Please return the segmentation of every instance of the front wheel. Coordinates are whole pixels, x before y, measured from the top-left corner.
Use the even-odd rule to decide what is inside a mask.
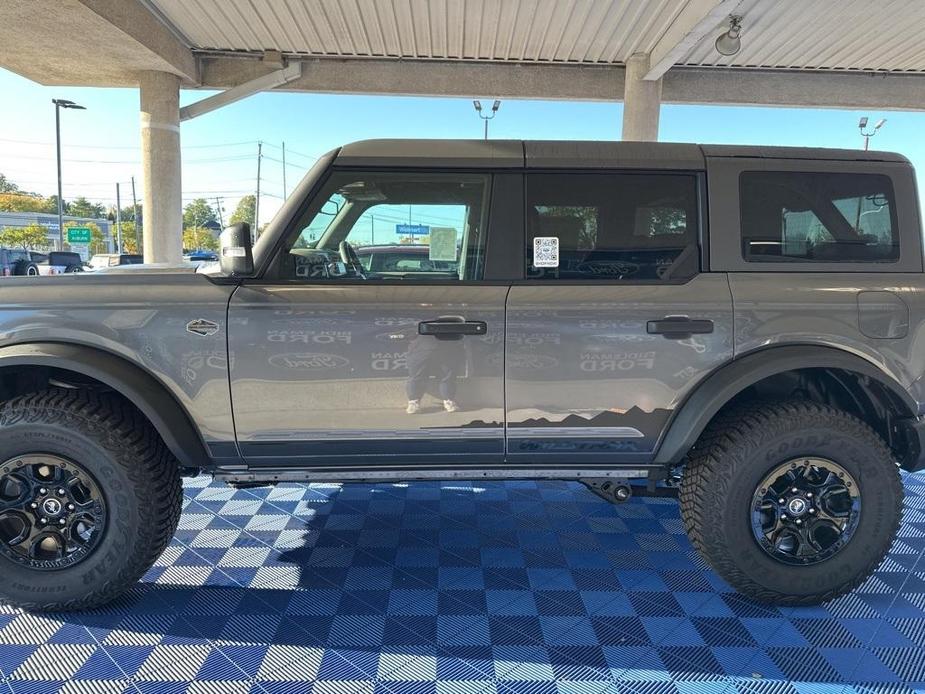
[[[705,432],[689,456],[681,487],[681,514],[692,542],[714,570],[739,592],[761,602],[791,605],[808,605],[826,602],[857,587],[874,571],[889,550],[900,522],[903,490],[897,466],[883,440],[864,422],[836,408],[808,402],[760,403],[720,416]]]
[[[15,398],[0,405],[0,600],[30,611],[56,611],[91,608],[109,602],[133,585],[147,571],[170,541],[180,514],[182,495],[178,464],[151,426],[128,404],[114,396],[74,390],[54,389]]]

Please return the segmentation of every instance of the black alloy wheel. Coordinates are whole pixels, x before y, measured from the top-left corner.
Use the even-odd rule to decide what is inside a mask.
[[[43,571],[67,568],[80,562],[91,554],[105,532],[107,516],[105,500],[97,482],[89,472],[80,465],[57,455],[45,454],[28,454],[6,461],[0,468],[0,555],[31,569]]]

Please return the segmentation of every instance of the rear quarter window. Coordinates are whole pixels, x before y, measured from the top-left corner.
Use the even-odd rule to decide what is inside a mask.
[[[746,262],[791,262],[795,264],[868,262],[875,263],[895,262],[901,257],[893,187],[889,177],[882,174],[745,171],[739,177],[742,256]]]

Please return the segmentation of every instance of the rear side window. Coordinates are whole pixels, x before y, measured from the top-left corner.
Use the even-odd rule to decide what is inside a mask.
[[[749,262],[831,263],[846,262],[894,262],[900,257],[899,240],[892,184],[888,176],[875,174],[779,172],[743,172],[740,177],[740,208],[743,258]]]
[[[692,174],[665,174],[558,173],[527,175],[527,229],[526,270],[528,279],[654,281],[684,280],[694,275],[700,270],[697,249],[698,225],[697,178]]]

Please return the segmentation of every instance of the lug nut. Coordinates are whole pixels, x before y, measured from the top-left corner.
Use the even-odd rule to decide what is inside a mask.
[[[75,510],[75,506],[73,503],[69,503],[68,505],[67,503],[67,508],[69,511],[73,511]]]
[[[31,502],[30,504],[30,508],[35,509],[39,506],[38,505],[36,502]]]
[[[808,497],[806,498],[811,498],[813,497],[813,493],[811,492],[807,492],[806,496]]]
[[[798,488],[794,487],[791,489],[792,493],[796,493],[798,492]]]
[[[60,525],[65,525],[65,520],[66,519],[62,518],[58,520],[59,524]]]
[[[43,517],[39,519],[41,524],[45,524],[47,523],[47,519]]]
[[[816,509],[811,507],[809,510],[809,513],[814,514],[816,513]]]
[[[779,504],[783,504],[785,503],[785,499],[783,498],[779,498],[778,501]]]
[[[65,489],[61,488],[60,488],[57,490],[57,494],[60,496],[64,496],[66,492],[65,493]]]
[[[786,514],[782,514],[781,516],[781,520],[785,521],[788,520],[788,516]]]
[[[42,496],[43,495],[47,494],[47,489],[43,487],[42,486],[39,490],[39,492]]]
[[[801,519],[796,519],[795,523],[798,525],[800,525],[802,523]]]

